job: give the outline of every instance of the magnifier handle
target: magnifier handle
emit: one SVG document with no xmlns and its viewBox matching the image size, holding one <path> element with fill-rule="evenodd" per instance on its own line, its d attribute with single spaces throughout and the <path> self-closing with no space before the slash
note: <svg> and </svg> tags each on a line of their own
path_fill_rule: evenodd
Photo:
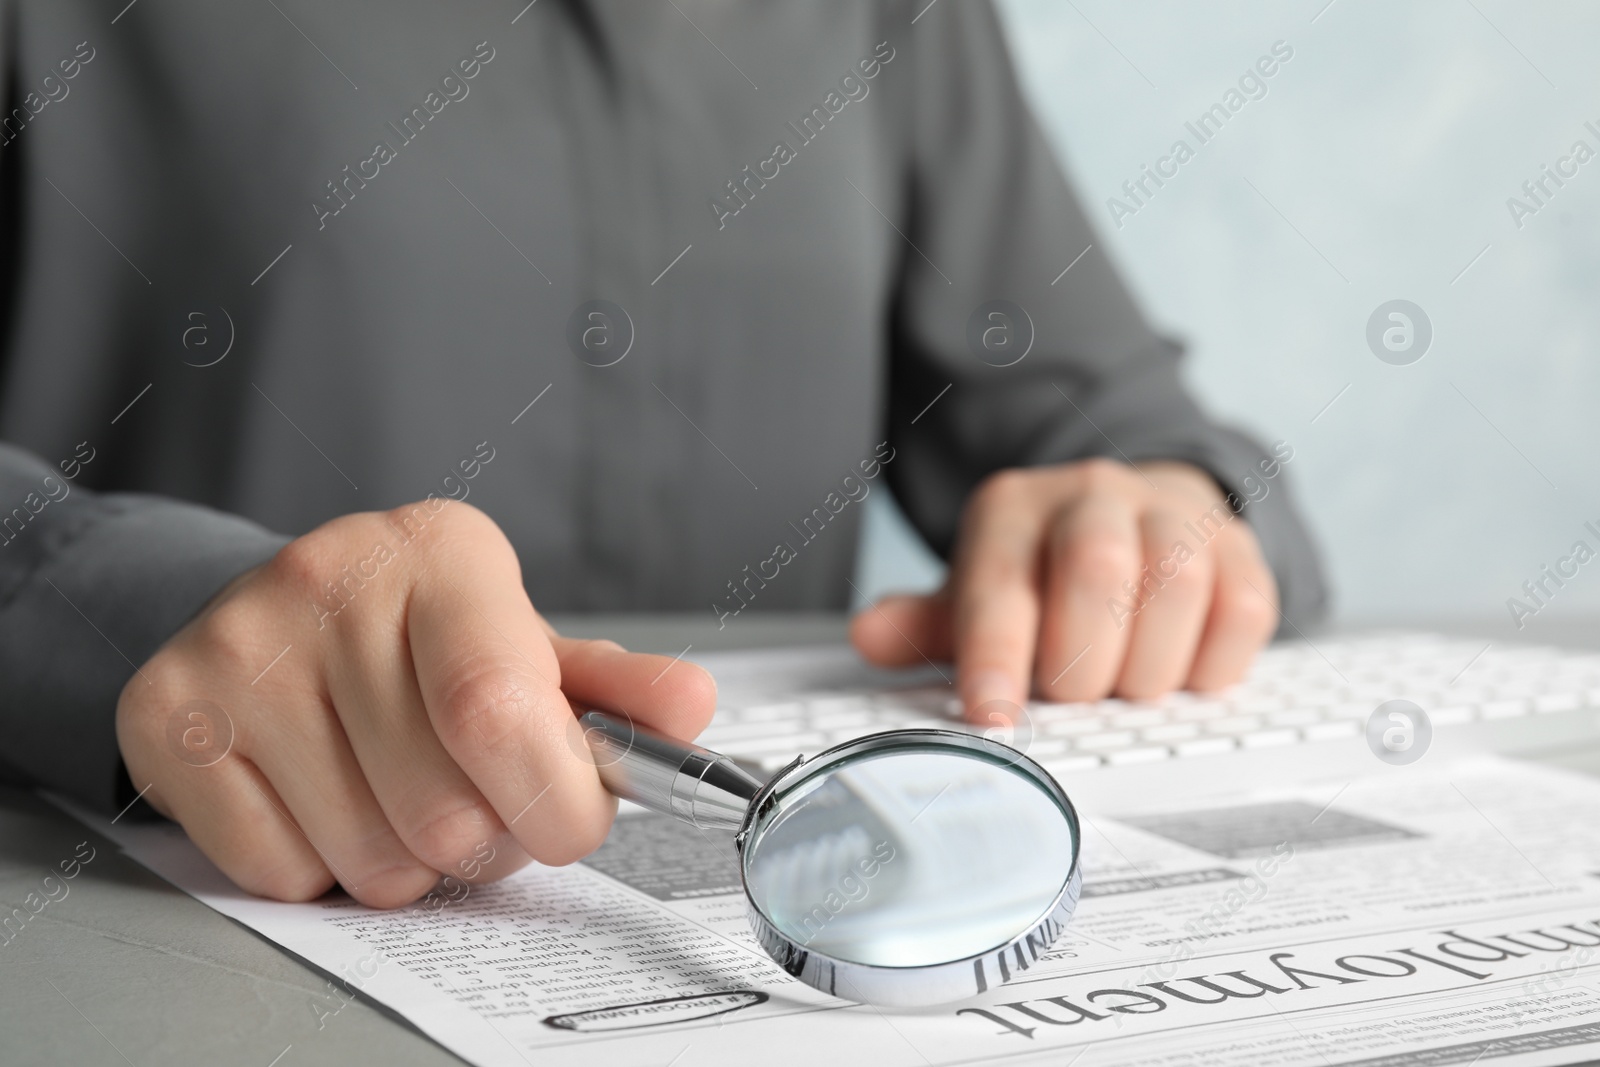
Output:
<svg viewBox="0 0 1600 1067">
<path fill-rule="evenodd" d="M 579 719 L 603 784 L 615 795 L 704 829 L 740 829 L 751 799 L 761 790 L 763 784 L 735 764 L 730 758 L 696 745 L 677 741 L 622 718 L 601 711 L 589 711 Z"/>
</svg>

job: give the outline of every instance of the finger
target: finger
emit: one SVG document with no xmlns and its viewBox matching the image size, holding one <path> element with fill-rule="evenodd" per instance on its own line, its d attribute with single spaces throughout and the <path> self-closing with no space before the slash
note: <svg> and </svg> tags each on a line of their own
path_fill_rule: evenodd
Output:
<svg viewBox="0 0 1600 1067">
<path fill-rule="evenodd" d="M 444 747 L 432 725 L 418 684 L 410 650 L 406 643 L 361 641 L 354 632 L 330 663 L 328 689 L 356 765 L 384 819 L 408 854 L 428 870 L 423 892 L 443 873 L 475 882 L 501 877 L 525 865 L 530 858 L 510 834 L 501 816 Z"/>
<path fill-rule="evenodd" d="M 588 751 L 571 707 L 560 688 L 560 668 L 549 640 L 520 583 L 509 546 L 503 546 L 508 558 L 494 565 L 481 552 L 465 564 L 421 581 L 413 592 L 408 619 L 411 651 L 417 678 L 431 724 L 447 752 L 484 795 L 526 851 L 544 864 L 565 864 L 580 858 L 601 845 L 615 810 L 615 801 L 602 786 L 591 760 L 579 757 Z"/>
<path fill-rule="evenodd" d="M 293 821 L 284 817 L 282 801 L 258 769 L 234 749 L 239 740 L 230 721 L 225 748 L 218 759 L 207 752 L 203 763 L 192 762 L 186 744 L 176 748 L 169 733 L 174 712 L 192 703 L 193 689 L 185 680 L 173 684 L 163 672 L 151 668 L 159 683 L 148 688 L 131 686 L 119 702 L 115 723 L 118 742 L 130 780 L 151 805 L 183 826 L 198 848 L 238 885 L 251 893 L 282 900 L 305 901 L 321 895 L 335 882 L 333 876 Z"/>
<path fill-rule="evenodd" d="M 595 707 L 637 718 L 647 725 L 681 740 L 692 740 L 709 724 L 716 708 L 716 684 L 709 672 L 699 665 L 670 657 L 629 652 L 610 640 L 581 640 L 556 636 L 551 642 L 559 664 L 562 689 L 569 699 L 585 707 Z"/>
<path fill-rule="evenodd" d="M 990 480 L 976 495 L 968 514 L 952 580 L 952 629 L 960 695 L 968 721 L 989 721 L 991 714 L 983 706 L 999 701 L 1018 706 L 1026 701 L 1040 613 L 1038 585 L 1040 541 L 1044 518 L 1035 486 L 1026 474 L 1009 472 Z"/>
<path fill-rule="evenodd" d="M 1192 688 L 1202 690 L 1219 689 L 1242 680 L 1256 654 L 1271 638 L 1279 622 L 1277 589 L 1272 573 L 1263 557 L 1253 531 L 1240 521 L 1223 530 L 1213 543 L 1216 565 L 1215 585 L 1205 629 L 1187 683 Z"/>
<path fill-rule="evenodd" d="M 231 751 L 217 762 L 202 766 L 191 765 L 165 748 L 159 712 L 151 707 L 131 719 L 118 715 L 118 735 L 130 778 L 139 787 L 149 786 L 144 799 L 181 825 L 200 850 L 237 885 L 250 893 L 278 900 L 304 902 L 323 895 L 335 882 L 334 876 L 296 824 L 287 815 L 283 802 L 261 772 L 239 753 Z M 137 725 L 138 720 L 150 724 L 151 729 Z"/>
<path fill-rule="evenodd" d="M 315 695 L 306 694 L 307 700 L 295 713 L 252 717 L 263 726 L 240 742 L 240 750 L 264 775 L 281 798 L 282 818 L 293 820 L 317 854 L 347 892 L 361 903 L 380 908 L 398 907 L 423 895 L 439 876 L 413 855 L 399 838 L 369 786 L 333 709 Z"/>
<path fill-rule="evenodd" d="M 931 595 L 891 595 L 857 613 L 850 624 L 850 639 L 860 654 L 869 662 L 882 667 L 903 667 L 950 660 L 952 644 L 951 617 L 952 601 L 947 589 Z"/>
<path fill-rule="evenodd" d="M 1146 511 L 1140 521 L 1143 557 L 1128 646 L 1116 688 L 1119 695 L 1132 699 L 1149 699 L 1178 687 L 1186 679 L 1204 625 L 1214 582 L 1214 561 L 1206 546 L 1187 527 L 1180 513 L 1163 507 Z"/>
<path fill-rule="evenodd" d="M 1101 699 L 1109 692 L 1119 673 L 1130 635 L 1129 589 L 1138 579 L 1142 553 L 1135 501 L 1121 494 L 1097 493 L 1080 498 L 1058 514 L 1049 530 L 1045 603 L 1035 675 L 1041 693 L 1051 700 L 1067 702 Z"/>
</svg>

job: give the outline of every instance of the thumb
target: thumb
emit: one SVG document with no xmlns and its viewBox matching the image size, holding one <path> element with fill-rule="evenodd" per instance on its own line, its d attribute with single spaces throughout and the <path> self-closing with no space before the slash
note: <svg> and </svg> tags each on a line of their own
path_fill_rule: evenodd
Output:
<svg viewBox="0 0 1600 1067">
<path fill-rule="evenodd" d="M 550 639 L 560 666 L 562 692 L 578 707 L 593 707 L 636 720 L 673 737 L 689 741 L 709 724 L 716 707 L 716 685 L 710 674 L 697 664 L 664 656 L 629 652 L 611 640 L 579 640 L 555 635 Z"/>
<path fill-rule="evenodd" d="M 944 589 L 928 595 L 891 595 L 858 613 L 851 622 L 850 641 L 868 662 L 882 667 L 902 667 L 932 661 L 949 661 L 954 644 L 951 629 L 951 599 Z"/>
</svg>

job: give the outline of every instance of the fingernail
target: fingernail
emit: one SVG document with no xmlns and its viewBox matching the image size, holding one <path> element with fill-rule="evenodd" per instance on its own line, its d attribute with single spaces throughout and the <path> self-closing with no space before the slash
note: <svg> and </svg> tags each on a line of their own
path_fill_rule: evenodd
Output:
<svg viewBox="0 0 1600 1067">
<path fill-rule="evenodd" d="M 982 669 L 962 677 L 962 689 L 964 702 L 968 708 L 976 708 L 992 701 L 1005 701 L 1019 706 L 1026 700 L 1026 695 L 1018 681 L 1004 671 L 993 669 Z"/>
</svg>

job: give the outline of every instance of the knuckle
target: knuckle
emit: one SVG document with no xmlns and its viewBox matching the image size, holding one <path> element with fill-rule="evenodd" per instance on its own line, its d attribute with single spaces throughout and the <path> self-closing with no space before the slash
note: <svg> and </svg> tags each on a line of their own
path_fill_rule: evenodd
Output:
<svg viewBox="0 0 1600 1067">
<path fill-rule="evenodd" d="M 406 537 L 414 537 L 426 529 L 436 526 L 446 527 L 456 524 L 463 516 L 466 511 L 478 511 L 474 506 L 437 496 L 431 496 L 389 509 L 383 516 L 385 522 Z"/>
<path fill-rule="evenodd" d="M 234 596 L 218 602 L 204 618 L 202 628 L 210 637 L 229 645 L 239 644 L 260 631 L 261 616 L 257 607 L 245 598 Z"/>
<path fill-rule="evenodd" d="M 150 761 L 151 756 L 165 750 L 169 716 L 194 694 L 188 673 L 172 652 L 162 651 L 144 664 L 125 684 L 119 695 L 115 712 L 115 727 L 120 747 L 132 770 L 132 760 L 137 759 L 142 772 L 149 776 L 162 765 Z"/>
<path fill-rule="evenodd" d="M 412 854 L 435 871 L 455 874 L 463 859 L 471 855 L 478 846 L 498 833 L 494 819 L 476 803 L 464 802 L 449 810 L 426 820 L 413 829 L 401 829 L 401 837 Z"/>
<path fill-rule="evenodd" d="M 1027 561 L 999 555 L 975 561 L 965 569 L 958 582 L 955 606 L 955 621 L 958 627 L 967 627 L 976 616 L 987 622 L 996 614 L 1025 607 L 1037 595 L 1034 587 L 1038 577 L 1038 570 Z"/>
<path fill-rule="evenodd" d="M 1218 589 L 1216 611 L 1224 625 L 1264 641 L 1275 631 L 1278 621 L 1277 610 L 1267 598 L 1240 582 L 1227 582 Z"/>
<path fill-rule="evenodd" d="M 430 516 L 441 529 L 449 531 L 452 536 L 500 537 L 499 525 L 477 506 L 466 502 L 449 498 L 433 497 L 411 506 L 407 514 L 414 517 L 419 509 Z"/>
<path fill-rule="evenodd" d="M 287 860 L 271 855 L 248 855 L 224 866 L 233 881 L 252 894 L 286 902 L 305 902 L 316 899 L 333 886 L 334 878 L 321 864 L 294 859 Z"/>
<path fill-rule="evenodd" d="M 1097 701 L 1108 695 L 1114 678 L 1112 666 L 1090 662 L 1081 664 L 1071 670 L 1064 670 L 1072 661 L 1072 653 L 1062 653 L 1055 656 L 1048 665 L 1042 660 L 1036 666 L 1036 686 L 1051 701 L 1064 703 Z"/>
<path fill-rule="evenodd" d="M 216 677 L 249 679 L 259 667 L 256 662 L 261 650 L 265 619 L 259 604 L 245 598 L 233 597 L 216 605 L 200 624 L 196 634 L 194 653 L 203 659 L 205 673 Z"/>
<path fill-rule="evenodd" d="M 1041 601 L 1034 589 L 1023 583 L 996 582 L 986 592 L 982 587 L 985 582 L 974 582 L 972 590 L 957 601 L 952 619 L 953 636 L 961 662 L 976 665 L 981 663 L 1004 669 L 1018 660 L 1027 658 L 1042 615 Z"/>
<path fill-rule="evenodd" d="M 398 908 L 419 898 L 438 880 L 439 872 L 416 862 L 410 862 L 384 868 L 365 875 L 348 890 L 354 899 L 366 906 L 381 909 Z"/>
<path fill-rule="evenodd" d="M 321 582 L 326 580 L 330 556 L 326 535 L 315 530 L 284 545 L 266 565 L 266 573 L 271 580 L 302 592 L 318 590 Z M 221 604 L 213 615 L 220 613 L 227 604 Z"/>
<path fill-rule="evenodd" d="M 130 727 L 142 730 L 154 719 L 156 709 L 166 702 L 164 698 L 173 688 L 169 681 L 171 670 L 163 653 L 157 653 L 126 681 L 119 694 L 116 711 L 119 722 L 126 722 Z"/>
<path fill-rule="evenodd" d="M 1150 570 L 1158 576 L 1166 589 L 1170 590 L 1174 597 L 1201 602 L 1208 593 L 1214 580 L 1208 558 L 1201 554 L 1182 562 L 1164 562 L 1172 557 L 1160 557 L 1150 565 Z"/>
<path fill-rule="evenodd" d="M 164 724 L 160 719 L 158 708 L 168 703 L 158 696 L 145 692 L 149 687 L 135 675 L 125 686 L 119 698 L 115 715 L 115 728 L 120 749 L 130 771 L 139 777 L 149 777 L 149 772 L 159 765 L 149 763 L 149 755 L 158 751 L 163 739 Z M 149 672 L 149 665 L 144 669 Z"/>
<path fill-rule="evenodd" d="M 1119 589 L 1123 580 L 1137 572 L 1144 562 L 1137 546 L 1128 541 L 1108 534 L 1090 533 L 1070 538 L 1063 547 L 1061 554 L 1064 565 L 1071 578 L 1091 588 Z"/>
<path fill-rule="evenodd" d="M 1077 469 L 1085 490 L 1092 493 L 1108 492 L 1126 485 L 1128 470 L 1125 465 L 1116 461 L 1101 457 L 1095 457 L 1079 462 Z"/>
<path fill-rule="evenodd" d="M 385 516 L 387 526 L 404 545 L 415 543 L 417 551 L 424 556 L 469 560 L 476 565 L 486 561 L 518 568 L 514 547 L 496 522 L 476 505 L 445 497 L 431 497 L 388 511 Z"/>
<path fill-rule="evenodd" d="M 1009 468 L 992 473 L 984 478 L 975 489 L 973 496 L 973 506 L 980 510 L 1009 506 L 1024 498 L 1030 490 L 1031 479 L 1027 471 L 1019 468 Z"/>
<path fill-rule="evenodd" d="M 467 674 L 446 688 L 436 710 L 438 729 L 447 746 L 467 745 L 491 750 L 508 742 L 534 722 L 542 701 L 530 685 L 514 672 L 496 669 L 484 669 Z"/>
</svg>

